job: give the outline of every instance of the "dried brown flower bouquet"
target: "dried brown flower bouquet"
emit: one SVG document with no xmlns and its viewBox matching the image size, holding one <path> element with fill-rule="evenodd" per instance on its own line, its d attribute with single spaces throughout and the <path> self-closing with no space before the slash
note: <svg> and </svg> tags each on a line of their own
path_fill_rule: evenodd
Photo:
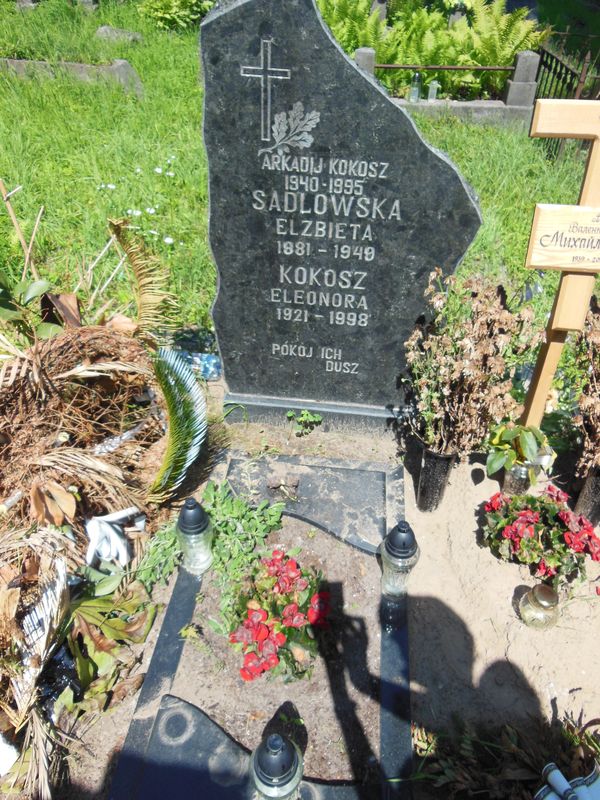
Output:
<svg viewBox="0 0 600 800">
<path fill-rule="evenodd" d="M 519 411 L 517 404 L 511 395 L 514 370 L 523 354 L 536 346 L 542 335 L 533 331 L 533 310 L 527 306 L 516 312 L 509 310 L 504 289 L 481 277 L 473 277 L 460 284 L 453 276 L 443 281 L 440 270 L 431 274 L 426 294 L 433 316 L 430 322 L 421 321 L 405 345 L 409 376 L 404 385 L 415 413 L 409 423 L 413 431 L 429 449 L 442 454 L 457 454 L 462 457 L 482 446 L 492 425 L 506 418 L 515 418 Z"/>
<path fill-rule="evenodd" d="M 585 377 L 579 399 L 579 414 L 574 418 L 574 423 L 581 432 L 583 440 L 583 448 L 576 470 L 578 476 L 586 476 L 595 468 L 600 467 L 600 308 L 594 296 L 587 316 L 584 329 L 581 334 L 577 345 L 578 353 L 578 366 Z"/>
</svg>

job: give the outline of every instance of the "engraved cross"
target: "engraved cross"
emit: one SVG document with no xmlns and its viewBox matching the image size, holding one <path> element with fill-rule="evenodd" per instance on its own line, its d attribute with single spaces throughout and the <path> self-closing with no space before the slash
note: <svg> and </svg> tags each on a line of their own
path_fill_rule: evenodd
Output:
<svg viewBox="0 0 600 800">
<path fill-rule="evenodd" d="M 274 79 L 286 80 L 291 78 L 291 71 L 288 69 L 279 69 L 271 67 L 271 51 L 272 39 L 262 39 L 261 44 L 261 61 L 260 66 L 241 66 L 241 76 L 248 77 L 260 78 L 261 82 L 261 140 L 269 143 L 271 136 L 271 81 Z"/>
</svg>

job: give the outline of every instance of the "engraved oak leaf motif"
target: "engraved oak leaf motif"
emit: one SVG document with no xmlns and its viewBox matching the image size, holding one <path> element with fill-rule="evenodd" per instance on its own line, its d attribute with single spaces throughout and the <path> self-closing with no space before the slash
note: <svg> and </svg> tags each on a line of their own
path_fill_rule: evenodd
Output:
<svg viewBox="0 0 600 800">
<path fill-rule="evenodd" d="M 320 122 L 320 111 L 311 111 L 305 114 L 303 103 L 299 101 L 295 103 L 288 113 L 282 112 L 275 115 L 272 127 L 272 134 L 275 143 L 270 147 L 259 150 L 259 154 L 276 151 L 280 154 L 289 152 L 291 147 L 302 149 L 310 147 L 315 139 L 309 132 Z"/>
</svg>

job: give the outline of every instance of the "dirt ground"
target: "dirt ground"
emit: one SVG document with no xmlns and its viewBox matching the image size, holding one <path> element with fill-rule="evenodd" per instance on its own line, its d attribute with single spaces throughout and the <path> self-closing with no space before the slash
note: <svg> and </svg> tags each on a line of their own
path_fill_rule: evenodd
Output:
<svg viewBox="0 0 600 800">
<path fill-rule="evenodd" d="M 417 511 L 413 475 L 405 473 L 406 517 L 416 532 L 422 555 L 411 577 L 409 617 L 412 721 L 436 732 L 451 726 L 454 718 L 485 724 L 522 723 L 585 711 L 586 718 L 598 716 L 600 693 L 596 677 L 600 647 L 594 634 L 600 624 L 600 599 L 594 590 L 600 585 L 600 565 L 588 561 L 588 580 L 563 601 L 559 625 L 547 631 L 534 631 L 521 623 L 514 608 L 520 594 L 535 582 L 526 568 L 500 562 L 478 543 L 478 515 L 482 503 L 499 488 L 497 482 L 487 479 L 482 461 L 455 467 L 441 507 L 432 514 Z M 335 613 L 343 619 L 346 639 L 331 664 L 318 660 L 312 681 L 286 685 L 259 680 L 249 685 L 237 677 L 239 656 L 208 633 L 200 645 L 187 641 L 172 693 L 199 705 L 245 747 L 252 749 L 267 724 L 282 715 L 307 738 L 306 774 L 328 779 L 351 778 L 362 761 L 367 772 L 378 760 L 378 727 L 376 693 L 380 641 L 375 620 L 379 591 L 379 575 L 376 561 L 320 533 L 311 538 L 310 558 L 320 562 L 328 580 L 343 584 L 344 597 Z M 358 452 L 362 459 L 397 465 L 397 445 L 391 432 L 380 437 L 317 429 L 304 438 L 294 437 L 290 426 L 272 427 L 246 423 L 230 427 L 230 447 L 253 458 L 280 453 L 355 459 Z M 130 698 L 91 728 L 73 750 L 71 765 L 73 789 L 61 797 L 107 797 L 107 768 L 123 743 L 136 698 Z M 306 536 L 306 526 L 288 519 L 282 532 L 275 533 L 273 542 L 293 543 Z M 354 706 L 364 732 L 353 740 L 348 738 L 348 717 L 343 715 Z M 226 453 L 213 446 L 214 480 L 221 480 L 225 469 Z M 144 656 L 147 663 L 161 620 L 159 616 Z M 341 650 L 355 659 L 342 667 Z M 210 581 L 204 585 L 210 597 Z"/>
</svg>

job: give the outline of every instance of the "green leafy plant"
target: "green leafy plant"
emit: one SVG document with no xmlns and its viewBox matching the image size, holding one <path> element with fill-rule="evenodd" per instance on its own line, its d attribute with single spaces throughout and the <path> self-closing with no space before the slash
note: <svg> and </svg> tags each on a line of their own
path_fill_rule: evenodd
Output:
<svg viewBox="0 0 600 800">
<path fill-rule="evenodd" d="M 147 544 L 142 557 L 135 571 L 135 576 L 143 585 L 149 594 L 157 583 L 166 584 L 169 578 L 181 561 L 181 549 L 178 542 L 175 523 L 171 522 L 160 528 Z"/>
<path fill-rule="evenodd" d="M 37 339 L 47 339 L 63 331 L 62 326 L 43 321 L 41 315 L 38 304 L 33 303 L 51 289 L 51 283 L 45 280 L 22 280 L 13 287 L 11 287 L 5 275 L 0 274 L 0 324 L 5 323 L 14 328 L 17 333 L 29 343 L 33 342 Z"/>
<path fill-rule="evenodd" d="M 318 426 L 322 423 L 322 416 L 319 414 L 311 412 L 305 408 L 297 415 L 295 411 L 291 410 L 287 412 L 287 417 L 294 425 L 294 432 L 296 436 L 301 437 L 306 436 Z"/>
<path fill-rule="evenodd" d="M 220 606 L 221 621 L 209 619 L 209 623 L 216 630 L 222 633 L 228 633 L 234 622 L 238 598 L 252 571 L 256 558 L 256 548 L 262 544 L 269 533 L 281 526 L 281 516 L 285 505 L 281 503 L 270 505 L 265 500 L 254 509 L 243 499 L 233 495 L 229 484 L 224 483 L 219 486 L 209 481 L 203 496 L 203 505 L 211 517 L 215 534 L 213 542 L 213 563 L 212 568 L 221 593 Z"/>
<path fill-rule="evenodd" d="M 352 56 L 358 47 L 370 47 L 376 50 L 376 63 L 395 63 L 397 48 L 397 43 L 390 33 L 385 21 L 381 19 L 377 11 L 371 12 L 372 0 L 318 0 L 318 5 L 324 19 L 331 29 L 335 37 L 346 52 Z"/>
<path fill-rule="evenodd" d="M 139 7 L 140 13 L 154 22 L 159 29 L 170 30 L 185 30 L 195 25 L 214 5 L 214 0 L 143 0 Z"/>
<path fill-rule="evenodd" d="M 506 14 L 506 0 L 467 0 L 467 17 L 448 27 L 447 12 L 458 3 L 442 0 L 432 9 L 422 2 L 392 3 L 387 23 L 371 12 L 371 3 L 364 0 L 319 0 L 319 6 L 325 20 L 345 51 L 352 56 L 358 47 L 372 47 L 376 52 L 376 63 L 397 64 L 479 66 L 512 66 L 517 52 L 527 49 L 537 49 L 548 34 L 546 30 L 539 30 L 535 22 L 527 19 L 528 9 L 522 8 Z M 438 80 L 442 94 L 454 97 L 498 96 L 502 91 L 508 72 L 427 71 L 427 81 Z M 376 76 L 395 94 L 404 94 L 410 83 L 412 72 L 405 70 L 380 70 Z"/>
<path fill-rule="evenodd" d="M 555 455 L 545 434 L 534 426 L 524 426 L 511 422 L 494 427 L 490 433 L 487 444 L 490 449 L 486 463 L 486 468 L 488 476 L 495 474 L 501 469 L 509 470 L 516 465 L 522 465 L 527 466 L 531 483 L 535 484 L 538 470 L 548 470 L 554 459 Z"/>
<path fill-rule="evenodd" d="M 483 528 L 483 541 L 500 559 L 529 565 L 535 575 L 558 586 L 569 581 L 585 579 L 585 554 L 590 555 L 593 561 L 600 561 L 600 538 L 596 536 L 592 523 L 584 517 L 573 513 L 567 505 L 568 495 L 550 484 L 540 496 L 518 495 L 510 497 L 498 492 L 485 503 L 486 521 Z"/>
<path fill-rule="evenodd" d="M 240 675 L 244 681 L 251 681 L 265 673 L 275 676 L 283 674 L 288 678 L 310 677 L 312 663 L 317 647 L 312 627 L 326 627 L 329 608 L 329 592 L 319 592 L 321 574 L 313 570 L 301 568 L 293 556 L 300 552 L 275 549 L 270 556 L 255 560 L 247 591 L 239 596 L 229 641 L 245 655 Z"/>
<path fill-rule="evenodd" d="M 148 599 L 139 584 L 131 584 L 125 593 L 119 594 L 114 590 L 107 595 L 107 579 L 118 577 L 88 571 L 86 575 L 89 579 L 83 593 L 71 603 L 69 614 L 64 623 L 67 645 L 73 657 L 82 693 L 82 697 L 75 697 L 72 687 L 67 687 L 55 702 L 55 714 L 63 708 L 70 713 L 78 714 L 88 711 L 102 711 L 114 698 L 118 698 L 134 687 L 138 689 L 141 682 L 140 676 L 130 677 L 127 673 L 133 665 L 123 654 L 123 646 L 144 642 L 155 618 L 156 608 Z"/>
</svg>

